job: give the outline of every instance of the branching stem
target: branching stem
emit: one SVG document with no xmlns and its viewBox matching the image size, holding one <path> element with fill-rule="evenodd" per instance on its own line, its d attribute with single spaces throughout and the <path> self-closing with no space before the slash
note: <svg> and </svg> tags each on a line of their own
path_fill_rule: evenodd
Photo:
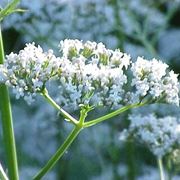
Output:
<svg viewBox="0 0 180 180">
<path fill-rule="evenodd" d="M 68 120 L 75 125 L 79 122 L 68 113 L 57 104 L 49 95 L 47 90 L 45 88 L 41 94 L 43 95 L 43 96 L 47 101 L 49 103 L 56 109 L 61 112 L 62 115 Z"/>
</svg>

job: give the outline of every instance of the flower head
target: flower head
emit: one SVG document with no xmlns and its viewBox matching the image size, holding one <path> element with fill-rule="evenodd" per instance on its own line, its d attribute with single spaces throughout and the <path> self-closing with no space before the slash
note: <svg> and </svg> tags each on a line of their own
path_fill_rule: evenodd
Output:
<svg viewBox="0 0 180 180">
<path fill-rule="evenodd" d="M 159 157 L 161 157 L 168 153 L 169 153 L 174 149 L 180 146 L 180 133 L 179 128 L 180 124 L 180 120 L 175 117 L 169 116 L 164 117 L 162 118 L 158 118 L 153 114 L 151 114 L 144 116 L 136 114 L 132 114 L 134 115 L 129 116 L 130 124 L 129 128 L 121 133 L 120 137 L 121 141 L 123 139 L 127 139 L 128 137 L 132 137 L 139 142 L 146 145 L 153 153 L 155 155 Z"/>
<path fill-rule="evenodd" d="M 60 82 L 59 86 L 60 90 L 60 94 L 59 99 L 64 106 L 69 106 L 70 102 L 74 106 L 75 110 L 78 106 L 78 104 L 91 103 L 94 105 L 108 105 L 116 107 L 121 105 L 122 98 L 124 93 L 123 86 L 127 81 L 127 77 L 124 72 L 124 69 L 127 69 L 130 64 L 130 56 L 121 52 L 118 50 L 113 51 L 106 48 L 104 44 L 100 43 L 90 42 L 91 41 L 84 42 L 77 40 L 69 40 L 65 40 L 60 42 L 60 52 L 62 52 L 62 58 L 61 71 L 62 73 L 59 78 Z M 91 94 L 91 96 L 87 96 L 87 94 Z"/>
<path fill-rule="evenodd" d="M 141 57 L 138 57 L 136 62 L 132 64 L 131 71 L 132 71 L 133 77 L 131 85 L 135 87 L 136 90 L 133 98 L 135 99 L 142 98 L 147 96 L 154 100 L 179 105 L 179 95 L 178 97 L 179 89 L 179 85 L 178 81 L 177 76 L 173 71 L 168 72 L 168 65 L 162 62 L 155 59 L 153 59 L 150 61 L 146 60 Z"/>
<path fill-rule="evenodd" d="M 0 66 L 0 76 L 1 82 L 3 82 L 7 85 L 12 87 L 17 99 L 21 97 L 25 97 L 23 98 L 30 103 L 33 101 L 33 96 L 35 96 L 36 92 L 40 92 L 47 81 L 52 78 L 57 74 L 58 74 L 59 68 L 60 63 L 54 55 L 52 49 L 47 52 L 43 52 L 42 48 L 40 46 L 36 47 L 34 43 L 30 44 L 26 44 L 26 47 L 22 50 L 18 54 L 12 53 L 6 56 L 5 64 Z"/>
</svg>

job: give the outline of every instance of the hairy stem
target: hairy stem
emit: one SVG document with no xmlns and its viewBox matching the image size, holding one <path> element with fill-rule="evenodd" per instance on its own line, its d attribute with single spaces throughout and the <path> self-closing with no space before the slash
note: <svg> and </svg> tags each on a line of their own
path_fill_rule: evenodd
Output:
<svg viewBox="0 0 180 180">
<path fill-rule="evenodd" d="M 2 119 L 2 123 L 3 135 L 5 147 L 7 162 L 9 179 L 12 180 L 17 180 L 19 179 L 18 172 L 17 158 L 16 151 L 15 139 L 14 135 L 13 122 L 12 118 L 11 105 L 8 91 L 7 87 L 4 85 L 0 85 L 0 107 Z M 3 44 L 1 30 L 0 28 L 0 64 L 3 64 L 4 58 L 4 53 Z"/>
</svg>

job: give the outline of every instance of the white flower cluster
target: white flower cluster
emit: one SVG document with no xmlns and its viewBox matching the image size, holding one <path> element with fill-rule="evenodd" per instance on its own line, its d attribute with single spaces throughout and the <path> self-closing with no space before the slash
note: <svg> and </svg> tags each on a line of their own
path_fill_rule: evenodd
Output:
<svg viewBox="0 0 180 180">
<path fill-rule="evenodd" d="M 36 47 L 34 43 L 30 44 L 26 44 L 25 48 L 18 53 L 20 54 L 10 53 L 12 54 L 6 56 L 6 59 L 4 64 L 0 66 L 0 82 L 4 82 L 7 85 L 12 87 L 17 99 L 21 98 L 19 97 L 24 97 L 24 98 L 29 104 L 33 101 L 33 97 L 35 96 L 37 92 L 40 92 L 45 85 L 46 82 L 57 74 L 58 74 L 60 63 L 54 55 L 52 49 L 47 52 L 43 52 L 42 48 L 40 46 Z"/>
<path fill-rule="evenodd" d="M 153 114 L 151 114 L 144 116 L 136 114 L 133 114 L 129 117 L 130 121 L 130 125 L 129 129 L 124 130 L 120 135 L 120 140 L 125 140 L 131 137 L 135 139 L 139 142 L 146 145 L 153 153 L 155 155 L 159 157 L 161 157 L 168 153 L 169 153 L 174 149 L 179 147 L 180 145 L 180 119 L 175 118 L 177 117 L 167 116 L 162 118 L 158 118 Z"/>
<path fill-rule="evenodd" d="M 57 101 L 63 106 L 74 110 L 79 108 L 79 104 L 88 104 L 97 106 L 102 105 L 114 108 L 118 108 L 127 103 L 136 103 L 147 97 L 154 101 L 166 102 L 167 103 L 179 105 L 178 86 L 179 86 L 177 76 L 173 71 L 167 71 L 168 65 L 154 59 L 149 61 L 139 57 L 135 63 L 130 62 L 130 56 L 122 52 L 118 49 L 114 50 L 107 49 L 104 44 L 88 41 L 84 42 L 77 40 L 66 39 L 60 42 L 60 54 L 58 58 L 53 55 L 53 51 L 44 52 L 40 46 L 36 47 L 34 43 L 25 45 L 27 46 L 17 54 L 12 53 L 6 57 L 5 64 L 0 66 L 0 82 L 12 87 L 17 99 L 22 96 L 30 104 L 33 100 L 33 96 L 42 91 L 47 81 L 56 80 L 59 88 Z"/>
<path fill-rule="evenodd" d="M 131 85 L 136 87 L 136 91 L 133 98 L 136 99 L 140 97 L 142 98 L 148 95 L 151 98 L 155 100 L 164 101 L 168 103 L 173 104 L 179 105 L 179 99 L 178 95 L 179 89 L 179 85 L 177 77 L 177 73 L 176 75 L 173 71 L 167 72 L 168 65 L 162 62 L 155 59 L 153 59 L 150 61 L 144 59 L 140 57 L 138 57 L 136 62 L 132 64 L 131 70 L 133 74 L 133 77 Z"/>
<path fill-rule="evenodd" d="M 127 69 L 130 64 L 130 56 L 121 52 L 117 49 L 114 51 L 106 48 L 104 44 L 92 42 L 88 41 L 84 43 L 78 40 L 70 40 L 66 39 L 66 40 L 60 42 L 60 50 L 62 54 L 61 75 L 59 89 L 60 87 L 60 95 L 61 96 L 57 95 L 62 103 L 62 99 L 65 106 L 69 106 L 69 102 L 75 110 L 78 106 L 78 104 L 85 103 L 85 104 L 90 102 L 94 105 L 108 105 L 114 107 L 120 107 L 124 92 L 123 85 L 127 83 L 127 77 L 124 73 L 124 69 Z"/>
</svg>

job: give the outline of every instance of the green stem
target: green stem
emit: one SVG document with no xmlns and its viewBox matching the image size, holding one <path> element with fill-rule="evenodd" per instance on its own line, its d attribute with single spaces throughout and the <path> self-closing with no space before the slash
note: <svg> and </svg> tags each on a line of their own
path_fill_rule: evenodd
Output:
<svg viewBox="0 0 180 180">
<path fill-rule="evenodd" d="M 4 85 L 0 85 L 0 107 L 2 119 L 2 125 L 4 141 L 5 145 L 5 149 L 7 158 L 7 162 L 9 178 L 11 180 L 19 180 L 18 171 L 17 159 L 15 142 L 14 133 L 12 116 L 11 107 L 8 90 L 6 86 Z M 3 44 L 1 30 L 0 28 L 0 64 L 3 64 L 4 58 L 4 53 Z"/>
<path fill-rule="evenodd" d="M 64 117 L 75 125 L 77 125 L 78 121 L 74 118 L 68 113 L 59 106 L 49 95 L 47 90 L 45 88 L 41 94 L 43 95 L 43 96 L 47 101 L 49 103 L 56 109 L 61 112 L 61 113 Z"/>
<path fill-rule="evenodd" d="M 80 112 L 80 116 L 78 124 L 79 126 L 84 127 L 84 122 L 87 116 L 88 110 L 84 109 L 83 108 Z"/>
<path fill-rule="evenodd" d="M 47 163 L 33 179 L 34 180 L 40 180 L 48 171 L 52 169 L 52 168 L 63 155 L 74 140 L 80 132 L 82 128 L 83 127 L 77 126 L 76 126 L 69 135 L 62 145 L 52 157 Z"/>
<path fill-rule="evenodd" d="M 159 158 L 157 159 L 158 163 L 159 170 L 160 176 L 160 180 L 165 180 L 165 177 L 163 165 L 162 158 Z"/>
<path fill-rule="evenodd" d="M 130 109 L 131 108 L 139 107 L 144 105 L 147 103 L 135 103 L 137 104 L 128 105 L 121 108 L 113 112 L 98 118 L 93 120 L 87 121 L 89 122 L 84 123 L 83 127 L 86 128 L 91 126 L 96 125 L 96 124 L 109 119 L 118 115 L 121 114 L 121 113 L 126 111 Z"/>
<path fill-rule="evenodd" d="M 3 180 L 8 180 L 8 179 L 0 163 L 0 179 Z"/>
</svg>

